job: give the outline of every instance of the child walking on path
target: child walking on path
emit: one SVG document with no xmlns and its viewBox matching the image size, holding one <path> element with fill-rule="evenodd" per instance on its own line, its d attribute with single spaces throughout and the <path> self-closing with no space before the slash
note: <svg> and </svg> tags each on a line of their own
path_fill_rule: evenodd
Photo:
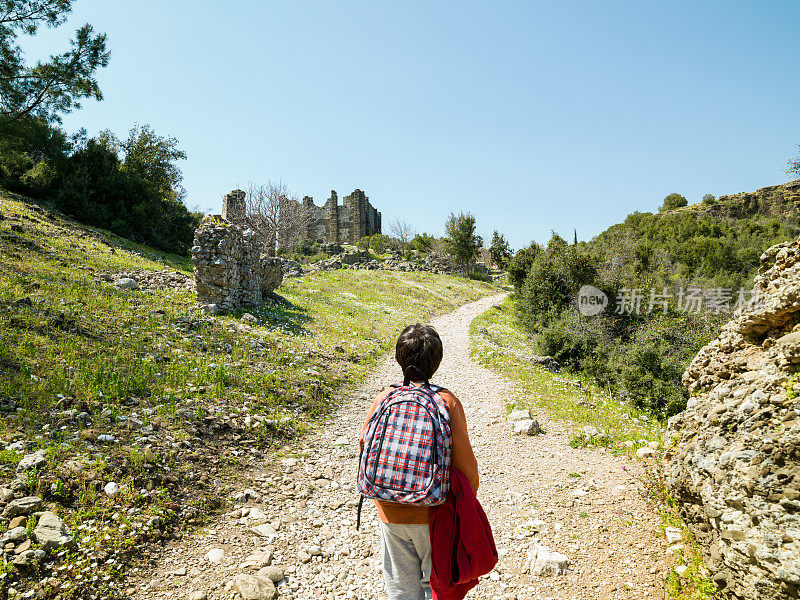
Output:
<svg viewBox="0 0 800 600">
<path fill-rule="evenodd" d="M 450 489 L 449 469 L 458 469 L 465 477 L 474 492 L 478 489 L 479 480 L 477 463 L 468 435 L 465 413 L 459 399 L 448 390 L 431 385 L 429 381 L 440 365 L 443 354 L 442 343 L 435 329 L 429 325 L 416 324 L 406 327 L 401 333 L 397 342 L 395 356 L 404 376 L 404 386 L 417 389 L 424 402 L 408 403 L 423 406 L 425 401 L 431 401 L 426 410 L 439 407 L 444 420 L 439 429 L 433 427 L 433 434 L 449 446 L 445 451 L 444 469 L 442 484 L 445 492 Z M 375 499 L 381 523 L 381 548 L 384 576 L 389 600 L 426 600 L 434 598 L 430 583 L 431 573 L 431 542 L 429 526 L 429 507 L 441 503 L 442 498 L 438 497 L 426 505 L 428 499 L 422 498 L 415 504 Z M 385 430 L 380 430 L 376 461 L 383 460 L 372 469 L 373 479 L 379 467 L 390 472 L 389 481 L 393 477 L 401 483 L 422 478 L 419 467 L 415 466 L 411 472 L 401 472 L 401 467 L 417 463 L 419 457 L 413 455 L 431 444 L 430 436 L 416 429 L 411 433 L 405 433 L 388 448 L 384 446 Z M 367 414 L 360 436 L 361 453 L 370 451 L 363 448 L 371 417 L 394 390 L 399 390 L 398 386 L 384 390 L 376 396 Z M 408 409 L 399 417 L 400 421 L 419 417 L 420 408 L 411 408 L 417 412 L 408 415 Z M 434 463 L 437 459 L 434 438 Z M 368 432 L 375 431 L 375 425 Z"/>
</svg>

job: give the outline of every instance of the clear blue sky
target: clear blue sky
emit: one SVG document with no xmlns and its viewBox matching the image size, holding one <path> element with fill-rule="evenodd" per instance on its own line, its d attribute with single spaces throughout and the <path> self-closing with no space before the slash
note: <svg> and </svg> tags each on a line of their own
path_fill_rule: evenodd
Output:
<svg viewBox="0 0 800 600">
<path fill-rule="evenodd" d="M 98 77 L 106 97 L 63 119 L 68 131 L 84 127 L 92 134 L 106 127 L 123 136 L 134 123 L 149 123 L 159 134 L 177 137 L 189 158 L 182 163 L 189 206 L 218 213 L 222 194 L 247 182 L 284 181 L 297 196 L 312 195 L 320 205 L 334 188 L 342 196 L 363 188 L 386 222 L 397 216 L 411 221 L 418 230 L 440 234 L 450 211 L 472 211 L 484 237 L 500 229 L 516 249 L 533 239 L 546 242 L 552 229 L 571 239 L 573 227 L 587 240 L 631 212 L 655 210 L 665 195 L 677 191 L 696 203 L 705 193 L 732 194 L 789 180 L 783 169 L 800 142 L 800 1 L 657 2 L 653 1 L 389 2 L 137 0 L 76 0 L 70 23 L 26 43 L 31 58 L 61 49 L 69 32 L 85 21 L 108 34 L 111 62 Z"/>
</svg>

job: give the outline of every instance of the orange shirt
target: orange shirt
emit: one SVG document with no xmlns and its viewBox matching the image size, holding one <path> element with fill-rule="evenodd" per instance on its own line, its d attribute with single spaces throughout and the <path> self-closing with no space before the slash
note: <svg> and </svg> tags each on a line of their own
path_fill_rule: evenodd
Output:
<svg viewBox="0 0 800 600">
<path fill-rule="evenodd" d="M 452 441 L 451 454 L 451 468 L 456 468 L 464 474 L 475 492 L 477 492 L 479 481 L 477 462 L 469 439 L 463 406 L 457 397 L 448 390 L 442 388 L 439 392 L 440 397 L 444 400 L 449 412 Z M 428 524 L 428 507 L 423 507 L 375 500 L 381 521 L 385 523 L 404 524 Z M 359 437 L 359 445 L 363 444 L 363 437 L 367 422 L 379 403 L 392 389 L 384 390 L 377 395 L 369 409 Z"/>
</svg>

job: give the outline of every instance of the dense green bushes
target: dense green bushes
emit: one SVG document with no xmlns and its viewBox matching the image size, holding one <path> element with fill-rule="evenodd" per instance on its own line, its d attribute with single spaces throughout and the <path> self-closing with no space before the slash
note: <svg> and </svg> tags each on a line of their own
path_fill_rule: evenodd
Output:
<svg viewBox="0 0 800 600">
<path fill-rule="evenodd" d="M 182 174 L 175 163 L 186 155 L 177 148 L 177 140 L 158 136 L 147 126 L 133 128 L 126 140 L 120 140 L 107 131 L 95 138 L 86 139 L 84 135 L 69 137 L 59 128 L 31 116 L 16 119 L 0 118 L 0 187 L 47 201 L 56 208 L 88 224 L 106 228 L 124 237 L 172 252 L 185 253 L 190 247 L 198 216 L 190 213 L 183 202 L 184 191 L 180 184 Z"/>
<path fill-rule="evenodd" d="M 412 247 L 419 252 L 424 253 L 432 250 L 436 241 L 435 237 L 427 233 L 415 234 L 415 236 L 410 243 Z"/>
<path fill-rule="evenodd" d="M 715 313 L 706 304 L 697 312 L 678 305 L 679 296 L 692 285 L 708 295 L 714 290 L 727 290 L 732 308 L 740 288 L 750 290 L 761 252 L 772 245 L 798 236 L 800 229 L 794 219 L 767 217 L 759 214 L 743 219 L 717 218 L 688 210 L 675 212 L 635 213 L 587 243 L 570 244 L 555 234 L 545 248 L 534 243 L 518 251 L 509 263 L 509 276 L 517 295 L 518 320 L 533 339 L 538 353 L 552 356 L 568 370 L 591 376 L 614 392 L 659 416 L 669 416 L 683 409 L 688 396 L 679 379 L 695 352 L 715 336 L 721 324 L 730 318 L 730 312 Z M 591 285 L 607 293 L 608 305 L 600 315 L 586 317 L 578 312 L 577 291 L 584 285 Z M 667 291 L 667 309 L 657 302 L 649 312 L 649 292 L 662 293 Z M 631 289 L 638 290 L 642 298 L 638 310 L 631 310 Z"/>
<path fill-rule="evenodd" d="M 389 241 L 387 236 L 380 234 L 375 234 L 370 237 L 369 242 L 369 247 L 375 254 L 380 255 L 385 254 Z"/>
<path fill-rule="evenodd" d="M 532 265 L 537 255 L 542 251 L 542 247 L 533 241 L 528 247 L 522 248 L 516 252 L 512 258 L 508 261 L 507 270 L 510 283 L 518 290 L 522 287 L 528 272 Z"/>
</svg>

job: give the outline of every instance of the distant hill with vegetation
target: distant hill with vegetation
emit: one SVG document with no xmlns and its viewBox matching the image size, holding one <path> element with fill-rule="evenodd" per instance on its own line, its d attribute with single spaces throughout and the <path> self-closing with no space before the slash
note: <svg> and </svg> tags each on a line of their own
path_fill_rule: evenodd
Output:
<svg viewBox="0 0 800 600">
<path fill-rule="evenodd" d="M 677 210 L 684 212 L 694 212 L 701 215 L 717 218 L 740 219 L 747 219 L 756 215 L 775 218 L 800 224 L 800 179 L 786 183 L 767 187 L 759 189 L 754 192 L 745 192 L 712 198 L 707 197 L 704 201 Z"/>
<path fill-rule="evenodd" d="M 689 206 L 681 195 L 671 193 L 658 213 L 635 212 L 589 241 L 570 244 L 555 233 L 546 246 L 533 243 L 517 252 L 508 269 L 517 294 L 518 319 L 542 354 L 551 355 L 567 368 L 590 375 L 631 401 L 664 417 L 682 410 L 688 396 L 680 382 L 681 373 L 699 348 L 715 336 L 719 327 L 741 303 L 755 300 L 749 294 L 761 255 L 768 247 L 800 236 L 800 179 L 751 192 L 718 197 L 708 195 L 699 203 Z M 578 311 L 577 294 L 582 285 L 592 285 L 608 295 L 608 307 L 598 316 L 584 316 Z"/>
</svg>

